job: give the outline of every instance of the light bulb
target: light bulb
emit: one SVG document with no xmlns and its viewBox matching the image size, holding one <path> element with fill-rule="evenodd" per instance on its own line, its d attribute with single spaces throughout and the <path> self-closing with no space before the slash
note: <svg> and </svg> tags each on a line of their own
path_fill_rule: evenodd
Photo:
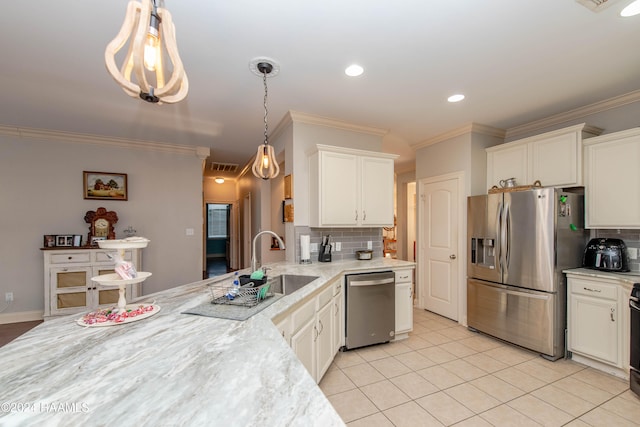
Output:
<svg viewBox="0 0 640 427">
<path fill-rule="evenodd" d="M 157 64 L 158 56 L 158 52 L 159 42 L 157 30 L 153 31 L 153 27 L 150 27 L 149 32 L 146 38 L 144 48 L 144 67 L 150 71 L 155 71 Z"/>
<path fill-rule="evenodd" d="M 262 162 L 262 167 L 266 169 L 270 168 L 269 167 L 269 158 L 268 153 L 266 148 L 263 153 Z"/>
</svg>

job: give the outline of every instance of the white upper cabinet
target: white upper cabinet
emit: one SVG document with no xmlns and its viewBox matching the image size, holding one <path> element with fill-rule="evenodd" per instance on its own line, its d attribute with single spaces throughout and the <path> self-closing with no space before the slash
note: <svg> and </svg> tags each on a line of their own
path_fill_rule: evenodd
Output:
<svg viewBox="0 0 640 427">
<path fill-rule="evenodd" d="M 640 127 L 605 135 L 585 141 L 585 200 L 586 210 L 585 218 L 586 228 L 640 229 Z"/>
<path fill-rule="evenodd" d="M 530 185 L 539 180 L 543 186 L 569 187 L 583 185 L 582 168 L 582 154 L 583 138 L 601 134 L 600 129 L 581 124 L 503 144 L 486 149 L 487 153 L 487 187 L 500 186 L 499 181 L 514 177 L 518 185 Z"/>
<path fill-rule="evenodd" d="M 369 227 L 392 226 L 394 213 L 393 201 L 394 179 L 394 164 L 393 159 L 398 156 L 381 153 L 318 145 L 318 151 L 310 156 L 309 180 L 310 184 L 310 227 Z"/>
<path fill-rule="evenodd" d="M 487 149 L 487 189 L 496 186 L 500 186 L 499 181 L 511 178 L 515 178 L 517 184 L 522 185 L 528 182 L 527 144 L 517 144 L 509 143 Z"/>
</svg>

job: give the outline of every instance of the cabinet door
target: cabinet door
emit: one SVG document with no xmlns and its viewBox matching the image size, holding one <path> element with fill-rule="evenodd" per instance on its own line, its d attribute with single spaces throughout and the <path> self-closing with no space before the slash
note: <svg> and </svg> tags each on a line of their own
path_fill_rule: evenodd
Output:
<svg viewBox="0 0 640 427">
<path fill-rule="evenodd" d="M 617 301 L 603 299 L 572 293 L 570 299 L 569 350 L 620 367 L 621 363 L 619 351 L 618 324 L 618 306 Z"/>
<path fill-rule="evenodd" d="M 320 226 L 341 226 L 356 225 L 359 219 L 358 206 L 358 159 L 355 155 L 327 152 L 320 152 L 320 159 L 321 164 L 319 173 L 320 177 Z"/>
<path fill-rule="evenodd" d="M 360 224 L 364 226 L 394 226 L 394 164 L 392 159 L 362 157 L 361 162 L 361 219 Z"/>
<path fill-rule="evenodd" d="M 96 282 L 92 282 L 92 290 L 95 295 L 91 308 L 95 308 L 99 305 L 113 305 L 117 304 L 119 297 L 119 288 L 107 287 L 102 286 Z M 98 267 L 93 267 L 92 272 L 92 277 L 115 273 L 113 266 L 102 266 Z M 125 296 L 128 303 L 131 297 L 130 293 L 131 285 L 128 285 Z"/>
<path fill-rule="evenodd" d="M 315 318 L 312 318 L 299 328 L 291 337 L 291 346 L 295 354 L 305 367 L 311 376 L 316 380 L 316 342 L 318 335 L 318 331 L 316 325 Z"/>
<path fill-rule="evenodd" d="M 335 355 L 333 339 L 334 317 L 334 313 L 333 300 L 331 300 L 317 311 L 317 322 L 318 336 L 316 342 L 317 366 L 316 381 L 319 382 L 329 367 L 333 360 L 333 356 Z"/>
<path fill-rule="evenodd" d="M 344 305 L 343 293 L 341 292 L 334 296 L 333 303 L 334 309 L 333 318 L 334 316 L 333 325 L 333 351 L 335 355 L 344 344 Z"/>
<path fill-rule="evenodd" d="M 91 285 L 90 279 L 92 270 L 91 267 L 55 267 L 50 269 L 50 294 L 51 314 L 55 315 L 76 313 L 91 305 L 92 301 L 92 295 L 89 289 Z"/>
<path fill-rule="evenodd" d="M 397 283 L 395 289 L 395 331 L 396 335 L 400 333 L 405 333 L 412 330 L 413 322 L 413 312 L 412 287 L 412 283 Z"/>
<path fill-rule="evenodd" d="M 640 191 L 637 186 L 640 181 L 640 132 L 620 132 L 621 136 L 617 140 L 613 134 L 608 135 L 604 142 L 588 145 L 585 150 L 585 180 L 586 228 L 640 228 Z M 603 137 L 590 139 L 589 142 L 603 140 Z"/>
<path fill-rule="evenodd" d="M 529 160 L 530 164 L 528 181 L 521 184 L 532 184 L 535 180 L 540 180 L 543 186 L 577 186 L 582 184 L 582 173 L 581 138 L 577 132 L 572 132 L 566 134 L 534 141 L 529 144 Z"/>
<path fill-rule="evenodd" d="M 528 149 L 527 145 L 523 143 L 501 148 L 494 148 L 487 151 L 487 189 L 495 185 L 500 186 L 499 181 L 515 177 L 517 185 L 526 185 L 529 177 L 528 170 Z"/>
<path fill-rule="evenodd" d="M 290 331 L 290 318 L 286 317 L 275 325 L 277 329 L 283 338 L 287 343 L 287 344 L 291 345 L 290 340 L 291 336 Z"/>
</svg>

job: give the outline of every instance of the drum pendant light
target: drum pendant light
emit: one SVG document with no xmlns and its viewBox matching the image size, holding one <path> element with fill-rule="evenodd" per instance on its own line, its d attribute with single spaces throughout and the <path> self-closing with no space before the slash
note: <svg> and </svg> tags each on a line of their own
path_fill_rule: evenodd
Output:
<svg viewBox="0 0 640 427">
<path fill-rule="evenodd" d="M 266 180 L 276 177 L 279 173 L 279 167 L 275 155 L 274 147 L 268 144 L 268 132 L 267 117 L 268 113 L 267 106 L 267 97 L 268 95 L 266 78 L 274 69 L 273 64 L 265 60 L 256 64 L 256 71 L 262 73 L 264 89 L 264 143 L 258 147 L 256 157 L 252 169 L 254 175 L 259 178 Z"/>
<path fill-rule="evenodd" d="M 109 73 L 128 95 L 153 103 L 175 103 L 184 99 L 188 91 L 188 80 L 181 60 L 178 53 L 174 26 L 171 15 L 165 8 L 156 6 L 156 0 L 131 0 L 128 4 L 124 22 L 118 34 L 107 46 L 105 52 L 105 64 Z M 129 47 L 120 69 L 116 64 L 116 55 L 128 41 Z M 168 68 L 165 63 L 165 58 L 172 63 L 172 69 Z M 170 72 L 170 79 L 166 79 Z"/>
</svg>

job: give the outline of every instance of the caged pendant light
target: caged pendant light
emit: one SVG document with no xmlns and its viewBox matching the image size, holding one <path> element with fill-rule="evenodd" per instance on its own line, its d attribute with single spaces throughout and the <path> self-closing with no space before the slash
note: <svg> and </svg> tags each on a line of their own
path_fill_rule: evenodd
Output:
<svg viewBox="0 0 640 427">
<path fill-rule="evenodd" d="M 105 64 L 109 73 L 128 95 L 140 98 L 151 103 L 175 103 L 184 99 L 188 91 L 188 80 L 178 52 L 173 21 L 169 11 L 156 5 L 157 0 L 131 0 L 128 4 L 124 22 L 118 34 L 107 46 L 105 52 Z M 128 41 L 129 43 L 128 51 L 119 70 L 116 64 L 116 55 Z M 166 61 L 171 63 L 172 69 L 168 69 Z M 169 73 L 171 78 L 166 79 Z M 165 52 L 167 57 L 165 62 Z"/>
<path fill-rule="evenodd" d="M 269 73 L 273 76 L 277 73 L 278 69 L 274 69 L 274 64 L 266 59 L 261 59 L 255 65 L 255 69 L 251 66 L 255 74 L 261 73 L 263 78 L 264 92 L 264 143 L 258 147 L 256 157 L 252 169 L 254 175 L 259 178 L 266 180 L 274 178 L 279 174 L 279 166 L 276 159 L 274 148 L 268 142 L 268 132 L 267 117 L 268 113 L 267 106 L 267 98 L 268 94 L 266 78 Z"/>
</svg>

